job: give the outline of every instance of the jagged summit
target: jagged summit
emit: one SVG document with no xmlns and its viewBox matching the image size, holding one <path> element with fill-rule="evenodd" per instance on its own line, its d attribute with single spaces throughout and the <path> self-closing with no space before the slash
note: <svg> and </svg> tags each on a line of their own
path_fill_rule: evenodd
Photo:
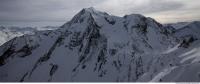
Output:
<svg viewBox="0 0 200 84">
<path fill-rule="evenodd" d="M 108 23 L 108 24 L 114 25 L 116 22 L 120 22 L 122 21 L 127 24 L 131 22 L 133 25 L 142 24 L 142 25 L 145 24 L 150 23 L 148 24 L 152 26 L 155 25 L 163 26 L 157 22 L 153 19 L 148 17 L 146 17 L 140 14 L 135 14 L 125 15 L 124 17 L 120 17 L 107 14 L 107 13 L 99 11 L 92 7 L 89 8 L 84 8 L 79 12 L 68 22 L 61 27 L 64 28 L 62 27 L 67 27 L 71 24 L 77 23 L 81 24 L 82 23 L 86 24 L 89 18 L 93 18 L 93 22 L 94 21 L 100 26 L 102 26 Z M 107 23 L 105 23 L 106 21 Z"/>
<path fill-rule="evenodd" d="M 62 26 L 62 28 L 70 24 L 77 23 L 81 23 L 89 19 L 90 17 L 90 19 L 93 18 L 94 20 L 94 17 L 98 17 L 104 15 L 108 15 L 105 13 L 101 12 L 97 10 L 92 7 L 88 8 L 84 8 L 79 12 L 68 22 Z"/>
<path fill-rule="evenodd" d="M 107 13 L 103 12 L 100 11 L 95 9 L 96 8 L 91 7 L 89 8 L 84 8 L 77 14 L 74 16 L 81 15 L 90 15 L 88 14 L 95 15 L 109 15 Z"/>
<path fill-rule="evenodd" d="M 82 10 L 92 13 L 99 12 L 101 12 L 97 10 L 93 7 L 88 7 L 90 8 L 83 8 Z"/>
<path fill-rule="evenodd" d="M 109 15 L 105 12 L 103 12 L 98 10 L 93 7 L 88 7 L 90 8 L 84 8 L 83 7 L 82 12 L 83 10 L 92 14 L 99 15 L 97 14 L 101 15 L 99 14 L 105 15 Z"/>
</svg>

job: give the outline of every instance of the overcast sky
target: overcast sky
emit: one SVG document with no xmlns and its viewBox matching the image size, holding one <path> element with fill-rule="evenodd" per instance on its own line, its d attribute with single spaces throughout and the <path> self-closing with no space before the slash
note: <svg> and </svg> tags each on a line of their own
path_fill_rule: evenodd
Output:
<svg viewBox="0 0 200 84">
<path fill-rule="evenodd" d="M 200 0 L 0 0 L 0 21 L 3 22 L 42 22 L 46 21 L 55 22 L 65 22 L 69 20 L 78 12 L 83 8 L 93 7 L 97 9 L 98 10 L 107 12 L 114 15 L 121 16 L 134 13 L 137 14 L 142 14 L 146 16 L 154 18 L 158 21 L 163 23 L 167 23 L 183 21 L 187 21 L 200 20 Z"/>
</svg>

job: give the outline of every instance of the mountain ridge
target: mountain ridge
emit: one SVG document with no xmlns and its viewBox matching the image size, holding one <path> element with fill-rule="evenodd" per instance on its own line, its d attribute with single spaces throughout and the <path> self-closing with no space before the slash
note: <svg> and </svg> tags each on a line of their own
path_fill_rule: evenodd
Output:
<svg viewBox="0 0 200 84">
<path fill-rule="evenodd" d="M 200 50 L 199 40 L 192 37 L 187 40 L 181 39 L 177 35 L 177 31 L 171 26 L 165 26 L 157 22 L 153 18 L 148 18 L 142 15 L 133 14 L 122 17 L 113 16 L 103 12 L 98 11 L 93 8 L 85 8 L 75 15 L 71 20 L 55 30 L 37 32 L 33 35 L 25 35 L 11 40 L 0 47 L 0 81 L 11 81 L 26 82 L 35 81 L 40 82 L 44 81 L 62 82 L 60 81 L 77 82 L 117 82 L 151 82 L 149 81 L 158 82 L 169 81 L 193 82 L 200 81 L 199 78 L 200 65 L 199 63 L 200 59 L 198 54 Z M 191 74 L 189 79 L 186 75 Z"/>
</svg>

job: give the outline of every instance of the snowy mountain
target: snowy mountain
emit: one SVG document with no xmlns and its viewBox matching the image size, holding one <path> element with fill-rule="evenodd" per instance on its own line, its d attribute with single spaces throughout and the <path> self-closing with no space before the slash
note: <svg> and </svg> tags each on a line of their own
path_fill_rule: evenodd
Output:
<svg viewBox="0 0 200 84">
<path fill-rule="evenodd" d="M 178 22 L 176 23 L 163 24 L 165 25 L 169 25 L 177 29 L 179 29 L 191 23 L 189 22 Z"/>
<path fill-rule="evenodd" d="M 191 22 L 184 26 L 179 29 L 177 29 L 176 34 L 177 36 L 181 38 L 181 37 L 190 36 L 194 36 L 192 37 L 200 39 L 200 35 L 199 37 L 200 33 L 200 21 L 193 21 L 195 22 Z"/>
<path fill-rule="evenodd" d="M 48 26 L 39 28 L 37 27 L 22 27 L 8 26 L 0 26 L 0 45 L 1 45 L 6 42 L 18 36 L 21 36 L 25 34 L 34 34 L 34 32 L 42 30 L 51 30 L 59 28 L 57 27 Z"/>
<path fill-rule="evenodd" d="M 170 82 L 200 82 L 200 42 L 197 37 L 186 39 L 188 32 L 189 28 L 196 29 L 200 28 L 196 23 L 193 25 L 189 25 L 181 30 L 177 30 L 170 26 L 164 26 L 153 19 L 137 14 L 127 15 L 123 17 L 113 16 L 106 13 L 98 11 L 93 8 L 85 8 L 73 17 L 72 20 L 66 23 L 56 30 L 39 31 L 31 35 L 24 35 L 20 37 L 17 37 L 4 44 L 0 47 L 0 81 L 34 82 L 35 81 L 39 82 L 52 81 L 62 82 L 66 81 L 71 82 L 92 82 L 96 81 L 105 82 L 122 82 L 126 81 L 131 82 L 161 82 L 165 81 Z M 192 35 L 200 34 L 196 31 L 191 30 L 191 32 L 197 32 Z M 181 32 L 181 35 L 177 34 Z"/>
</svg>

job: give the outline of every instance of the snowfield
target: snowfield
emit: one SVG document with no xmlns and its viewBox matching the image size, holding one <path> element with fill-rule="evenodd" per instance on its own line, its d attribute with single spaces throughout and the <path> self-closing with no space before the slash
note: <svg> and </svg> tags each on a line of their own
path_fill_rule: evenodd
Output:
<svg viewBox="0 0 200 84">
<path fill-rule="evenodd" d="M 200 22 L 197 21 L 189 23 L 181 28 L 176 28 L 171 25 L 163 25 L 151 18 L 136 14 L 127 15 L 123 17 L 121 17 L 110 15 L 104 12 L 98 11 L 93 8 L 84 8 L 69 21 L 56 30 L 37 31 L 33 34 L 28 34 L 11 39 L 0 47 L 0 81 L 3 82 L 200 82 Z"/>
</svg>

